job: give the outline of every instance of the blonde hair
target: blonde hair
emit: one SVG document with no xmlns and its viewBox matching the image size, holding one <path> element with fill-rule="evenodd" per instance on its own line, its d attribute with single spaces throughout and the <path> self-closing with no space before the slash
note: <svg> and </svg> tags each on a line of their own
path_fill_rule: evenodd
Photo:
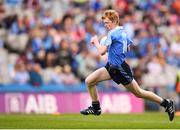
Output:
<svg viewBox="0 0 180 130">
<path fill-rule="evenodd" d="M 119 15 L 117 11 L 113 10 L 108 10 L 104 11 L 104 12 L 102 16 L 102 20 L 106 19 L 107 18 L 111 21 L 116 23 L 118 26 L 119 22 Z"/>
</svg>

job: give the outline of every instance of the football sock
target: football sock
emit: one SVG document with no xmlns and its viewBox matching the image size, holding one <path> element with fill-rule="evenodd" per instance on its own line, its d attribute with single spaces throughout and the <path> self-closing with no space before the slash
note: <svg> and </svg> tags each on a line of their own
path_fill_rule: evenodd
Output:
<svg viewBox="0 0 180 130">
<path fill-rule="evenodd" d="M 166 107 L 168 105 L 168 101 L 166 99 L 162 99 L 164 100 L 160 103 L 161 106 Z"/>
<path fill-rule="evenodd" d="M 93 100 L 92 105 L 95 110 L 99 110 L 100 108 L 100 102 L 98 101 L 94 101 Z"/>
</svg>

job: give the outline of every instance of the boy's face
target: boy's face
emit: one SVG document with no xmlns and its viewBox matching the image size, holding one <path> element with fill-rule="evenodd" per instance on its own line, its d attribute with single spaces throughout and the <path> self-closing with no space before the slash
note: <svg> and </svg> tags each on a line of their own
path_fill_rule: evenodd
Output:
<svg viewBox="0 0 180 130">
<path fill-rule="evenodd" d="M 104 25 L 107 30 L 110 30 L 114 28 L 115 26 L 116 28 L 116 24 L 107 18 L 106 17 L 103 21 Z"/>
</svg>

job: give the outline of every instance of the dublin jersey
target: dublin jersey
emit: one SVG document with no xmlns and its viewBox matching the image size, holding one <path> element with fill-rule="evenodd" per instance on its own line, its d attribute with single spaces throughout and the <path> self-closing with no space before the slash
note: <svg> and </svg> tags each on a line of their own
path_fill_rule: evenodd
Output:
<svg viewBox="0 0 180 130">
<path fill-rule="evenodd" d="M 108 46 L 108 63 L 110 63 L 110 64 L 118 66 L 122 64 L 125 60 L 126 55 L 127 51 L 129 45 L 133 43 L 132 41 L 127 35 L 125 31 L 122 26 L 117 26 L 117 27 L 113 29 L 108 32 L 107 39 L 102 43 L 100 44 L 107 46 Z"/>
</svg>

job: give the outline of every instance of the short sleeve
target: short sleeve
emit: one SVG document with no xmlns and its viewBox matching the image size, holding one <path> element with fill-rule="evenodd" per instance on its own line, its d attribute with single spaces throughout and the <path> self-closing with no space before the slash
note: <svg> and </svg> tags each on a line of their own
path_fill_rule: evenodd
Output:
<svg viewBox="0 0 180 130">
<path fill-rule="evenodd" d="M 128 46 L 133 44 L 132 38 L 131 40 L 128 36 L 127 38 L 127 44 Z"/>
<path fill-rule="evenodd" d="M 103 45 L 108 46 L 112 44 L 111 33 L 109 32 L 107 36 L 106 36 L 101 39 L 100 44 Z"/>
</svg>

